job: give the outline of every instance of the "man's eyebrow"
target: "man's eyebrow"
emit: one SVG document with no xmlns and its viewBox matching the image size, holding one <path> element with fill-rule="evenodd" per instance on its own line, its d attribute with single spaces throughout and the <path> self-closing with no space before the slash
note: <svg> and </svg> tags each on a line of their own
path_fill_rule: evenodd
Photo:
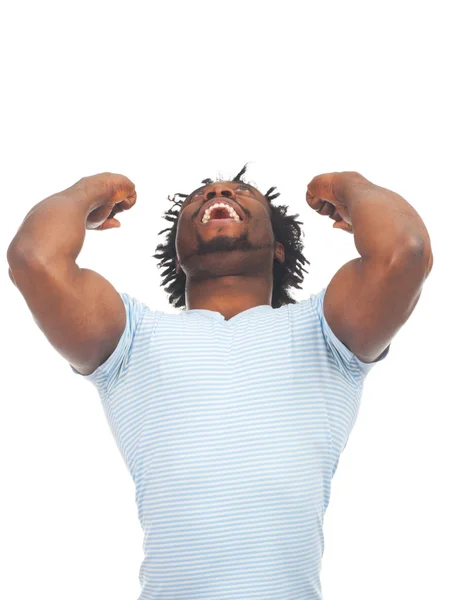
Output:
<svg viewBox="0 0 449 600">
<path fill-rule="evenodd" d="M 251 185 L 244 182 L 239 182 L 239 184 L 243 185 L 248 188 L 255 197 L 261 196 L 264 197 L 264 196 L 258 189 Z"/>
<path fill-rule="evenodd" d="M 230 183 L 231 183 L 235 184 L 242 185 L 248 188 L 256 197 L 256 193 L 260 193 L 257 189 L 252 186 L 251 185 L 241 181 L 231 181 Z M 208 184 L 206 185 L 200 186 L 200 187 L 191 192 L 188 196 L 189 199 L 192 196 L 197 192 L 202 189 L 207 187 L 212 184 Z M 213 182 L 216 183 L 218 182 Z"/>
<path fill-rule="evenodd" d="M 239 184 L 244 186 L 248 188 L 249 190 L 253 192 L 253 193 L 258 192 L 258 190 L 249 184 L 247 184 L 244 182 L 239 182 Z"/>
</svg>

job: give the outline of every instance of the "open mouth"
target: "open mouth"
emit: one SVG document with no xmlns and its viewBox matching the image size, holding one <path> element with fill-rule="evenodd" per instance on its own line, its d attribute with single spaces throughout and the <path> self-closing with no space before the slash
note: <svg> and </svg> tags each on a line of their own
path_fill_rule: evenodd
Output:
<svg viewBox="0 0 449 600">
<path fill-rule="evenodd" d="M 222 222 L 239 222 L 242 220 L 238 214 L 233 207 L 226 203 L 222 202 L 217 202 L 212 205 L 205 211 L 201 220 L 201 224 L 206 224 L 213 221 Z"/>
<path fill-rule="evenodd" d="M 204 226 L 207 225 L 211 226 L 216 225 L 220 226 L 221 225 L 234 224 L 242 222 L 240 220 L 236 221 L 235 219 L 231 218 L 222 218 L 220 219 L 211 219 L 207 221 L 200 223 Z"/>
</svg>

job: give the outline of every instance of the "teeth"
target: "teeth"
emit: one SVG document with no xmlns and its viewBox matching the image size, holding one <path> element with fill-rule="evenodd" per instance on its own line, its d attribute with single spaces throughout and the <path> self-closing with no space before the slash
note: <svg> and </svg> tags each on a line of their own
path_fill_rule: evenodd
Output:
<svg viewBox="0 0 449 600">
<path fill-rule="evenodd" d="M 223 208 L 227 209 L 232 219 L 233 217 L 235 221 L 240 221 L 240 218 L 236 212 L 232 207 L 225 203 L 215 203 L 215 204 L 208 208 L 205 212 L 202 221 L 202 223 L 207 223 L 210 219 L 210 215 L 212 211 L 213 210 L 217 208 Z"/>
</svg>

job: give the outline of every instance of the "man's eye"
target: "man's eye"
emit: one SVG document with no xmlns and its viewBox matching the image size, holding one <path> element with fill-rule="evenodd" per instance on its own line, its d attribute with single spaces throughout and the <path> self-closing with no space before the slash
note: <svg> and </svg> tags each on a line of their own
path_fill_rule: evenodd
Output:
<svg viewBox="0 0 449 600">
<path fill-rule="evenodd" d="M 242 189 L 246 191 L 249 191 L 249 188 L 245 185 L 240 185 L 236 188 L 238 189 Z"/>
</svg>

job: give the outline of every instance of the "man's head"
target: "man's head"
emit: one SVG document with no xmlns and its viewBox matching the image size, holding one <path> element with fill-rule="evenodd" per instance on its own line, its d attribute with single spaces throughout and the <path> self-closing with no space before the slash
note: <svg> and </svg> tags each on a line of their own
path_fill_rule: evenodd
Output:
<svg viewBox="0 0 449 600">
<path fill-rule="evenodd" d="M 246 170 L 246 164 L 235 178 L 229 181 L 205 179 L 202 186 L 190 194 L 176 194 L 172 201 L 179 207 L 179 211 L 168 210 L 164 218 L 173 222 L 173 226 L 158 233 L 169 232 L 165 244 L 159 244 L 156 249 L 160 251 L 154 258 L 160 258 L 159 267 L 168 267 L 162 274 L 165 278 L 161 285 L 172 283 L 164 289 L 170 294 L 169 301 L 176 307 L 186 307 L 185 293 L 187 281 L 194 279 L 198 281 L 220 277 L 257 274 L 265 276 L 273 287 L 271 305 L 275 308 L 296 301 L 287 294 L 287 287 L 301 287 L 304 269 L 300 266 L 309 261 L 302 256 L 301 229 L 295 219 L 298 215 L 286 216 L 287 206 L 274 207 L 271 203 L 280 193 L 270 195 L 276 188 L 272 188 L 264 195 L 256 188 L 240 179 Z M 175 201 L 176 195 L 185 198 L 183 202 Z M 224 203 L 226 207 L 220 207 L 216 204 Z"/>
</svg>

